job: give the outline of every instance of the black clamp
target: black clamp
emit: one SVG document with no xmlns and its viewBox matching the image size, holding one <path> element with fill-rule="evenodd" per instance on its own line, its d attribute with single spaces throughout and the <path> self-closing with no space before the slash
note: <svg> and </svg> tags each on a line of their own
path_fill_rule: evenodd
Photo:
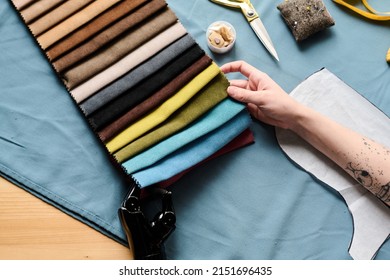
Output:
<svg viewBox="0 0 390 280">
<path fill-rule="evenodd" d="M 176 218 L 172 201 L 172 193 L 167 190 L 159 188 L 151 188 L 148 192 L 148 198 L 157 197 L 161 199 L 162 205 L 161 211 L 156 214 L 154 218 L 150 221 L 147 219 L 143 210 L 141 199 L 141 190 L 137 185 L 129 192 L 118 211 L 121 222 L 126 234 L 129 245 L 133 251 L 135 259 L 165 259 L 165 253 L 163 247 L 164 242 L 175 229 Z"/>
</svg>

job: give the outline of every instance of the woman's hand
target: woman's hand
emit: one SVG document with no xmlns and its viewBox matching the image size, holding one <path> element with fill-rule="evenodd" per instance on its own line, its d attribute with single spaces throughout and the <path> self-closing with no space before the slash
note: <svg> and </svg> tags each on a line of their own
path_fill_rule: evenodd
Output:
<svg viewBox="0 0 390 280">
<path fill-rule="evenodd" d="M 229 95 L 236 100 L 246 103 L 252 115 L 256 118 L 268 124 L 292 130 L 318 150 L 332 160 L 347 172 L 358 182 L 383 201 L 390 208 L 390 159 L 390 150 L 364 136 L 341 125 L 316 111 L 297 102 L 290 96 L 266 74 L 243 61 L 236 61 L 222 66 L 221 70 L 225 73 L 238 72 L 244 75 L 247 79 L 243 80 L 231 80 L 227 91 Z"/>
<path fill-rule="evenodd" d="M 268 124 L 284 128 L 292 128 L 296 119 L 306 108 L 292 98 L 275 82 L 267 75 L 244 61 L 236 61 L 222 65 L 221 69 L 225 74 L 235 72 L 239 72 L 248 79 L 236 80 L 231 80 L 230 85 L 227 90 L 228 94 L 234 99 L 247 104 L 248 109 L 255 118 Z"/>
</svg>

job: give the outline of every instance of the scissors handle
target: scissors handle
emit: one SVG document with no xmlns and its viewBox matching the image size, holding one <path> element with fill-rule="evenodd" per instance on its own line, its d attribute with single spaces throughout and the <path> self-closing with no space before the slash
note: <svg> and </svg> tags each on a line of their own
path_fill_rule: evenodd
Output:
<svg viewBox="0 0 390 280">
<path fill-rule="evenodd" d="M 242 0 L 236 0 L 238 1 L 230 0 L 210 0 L 210 1 L 221 5 L 230 7 L 235 8 L 240 8 L 240 4 L 244 1 Z"/>
<path fill-rule="evenodd" d="M 250 0 L 210 0 L 210 1 L 221 5 L 230 7 L 235 8 L 240 8 L 242 11 L 248 22 L 250 22 L 254 20 L 259 17 L 258 14 L 252 4 L 251 4 Z"/>
</svg>

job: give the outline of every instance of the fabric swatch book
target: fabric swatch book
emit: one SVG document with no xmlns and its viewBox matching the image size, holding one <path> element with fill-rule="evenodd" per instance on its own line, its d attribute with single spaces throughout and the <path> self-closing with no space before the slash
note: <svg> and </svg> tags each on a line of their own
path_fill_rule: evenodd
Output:
<svg viewBox="0 0 390 280">
<path fill-rule="evenodd" d="M 253 142 L 253 136 L 249 130 L 250 118 L 243 105 L 228 98 L 226 91 L 228 81 L 218 67 L 190 35 L 164 0 L 52 1 L 26 1 L 16 0 L 12 2 L 53 69 L 53 75 L 59 78 L 103 146 L 111 162 L 128 184 L 128 188 L 162 187 L 170 185 L 195 166 L 216 156 L 249 144 Z M 62 204 L 62 194 L 54 197 L 54 204 Z M 35 189 L 42 197 L 47 195 Z M 70 207 L 71 212 L 80 212 Z M 62 108 L 56 108 L 60 114 Z"/>
</svg>

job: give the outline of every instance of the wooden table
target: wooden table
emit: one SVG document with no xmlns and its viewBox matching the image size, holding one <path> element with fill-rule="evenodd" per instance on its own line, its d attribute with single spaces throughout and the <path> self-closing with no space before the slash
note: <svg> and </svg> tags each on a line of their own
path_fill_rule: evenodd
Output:
<svg viewBox="0 0 390 280">
<path fill-rule="evenodd" d="M 40 260 L 58 259 L 62 260 L 99 259 L 103 260 L 114 259 L 132 259 L 132 254 L 129 249 L 59 210 L 0 177 L 0 260 L 7 260 L 33 259 Z"/>
</svg>

